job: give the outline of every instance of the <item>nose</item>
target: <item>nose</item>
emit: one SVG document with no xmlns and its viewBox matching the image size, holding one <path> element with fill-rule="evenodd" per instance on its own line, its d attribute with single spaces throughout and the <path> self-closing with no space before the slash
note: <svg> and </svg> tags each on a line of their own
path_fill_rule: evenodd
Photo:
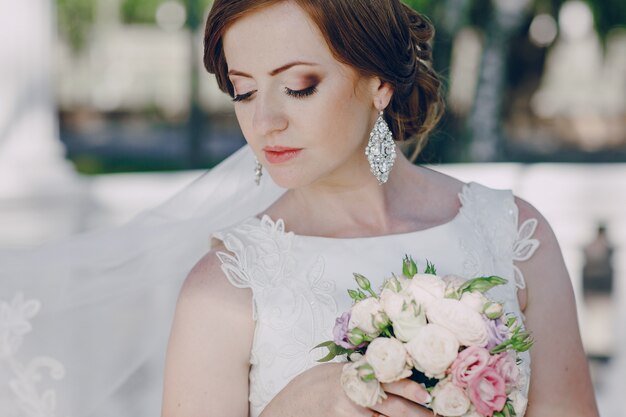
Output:
<svg viewBox="0 0 626 417">
<path fill-rule="evenodd" d="M 253 118 L 253 128 L 258 135 L 265 136 L 270 136 L 286 129 L 287 127 L 287 118 L 281 105 L 276 98 L 266 95 L 259 94 L 254 102 L 256 107 Z"/>
</svg>

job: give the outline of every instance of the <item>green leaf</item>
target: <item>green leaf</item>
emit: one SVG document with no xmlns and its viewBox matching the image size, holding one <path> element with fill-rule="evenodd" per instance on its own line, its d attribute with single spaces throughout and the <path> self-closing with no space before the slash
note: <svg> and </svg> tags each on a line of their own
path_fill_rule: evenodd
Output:
<svg viewBox="0 0 626 417">
<path fill-rule="evenodd" d="M 509 401 L 506 402 L 505 408 L 508 412 L 510 417 L 516 417 L 516 413 L 513 404 Z"/>
<path fill-rule="evenodd" d="M 323 347 L 326 347 L 336 344 L 332 341 L 325 341 L 312 348 L 311 350 Z"/>
<path fill-rule="evenodd" d="M 337 355 L 332 352 L 329 352 L 327 355 L 322 358 L 317 360 L 317 362 L 323 363 L 328 362 L 335 358 Z"/>
<path fill-rule="evenodd" d="M 494 276 L 487 277 L 480 277 L 468 280 L 457 290 L 461 293 L 476 291 L 483 293 L 498 285 L 502 285 L 507 283 L 508 281 L 500 277 Z"/>
<path fill-rule="evenodd" d="M 424 272 L 426 274 L 438 275 L 435 267 L 434 264 L 427 260 L 426 261 L 426 268 Z"/>
<path fill-rule="evenodd" d="M 490 350 L 491 355 L 492 354 L 495 354 L 500 353 L 506 351 L 509 347 L 511 342 L 508 340 L 496 346 Z"/>
<path fill-rule="evenodd" d="M 327 362 L 333 359 L 337 356 L 345 354 L 350 354 L 355 350 L 343 348 L 332 341 L 326 341 L 319 344 L 310 350 L 318 348 L 326 347 L 329 351 L 327 355 L 317 361 L 320 362 Z"/>
</svg>

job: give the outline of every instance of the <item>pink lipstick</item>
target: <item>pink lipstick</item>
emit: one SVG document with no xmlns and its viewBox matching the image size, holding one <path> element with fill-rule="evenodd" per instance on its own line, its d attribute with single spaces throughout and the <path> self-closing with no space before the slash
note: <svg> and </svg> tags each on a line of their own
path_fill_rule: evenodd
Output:
<svg viewBox="0 0 626 417">
<path fill-rule="evenodd" d="M 294 158 L 299 155 L 303 148 L 294 148 L 279 146 L 268 146 L 263 148 L 265 155 L 267 161 L 272 164 L 284 163 Z"/>
</svg>

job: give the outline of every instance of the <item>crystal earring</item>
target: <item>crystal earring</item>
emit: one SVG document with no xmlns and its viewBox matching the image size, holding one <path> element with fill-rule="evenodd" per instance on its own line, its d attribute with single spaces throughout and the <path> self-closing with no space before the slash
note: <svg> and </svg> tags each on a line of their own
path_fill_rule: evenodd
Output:
<svg viewBox="0 0 626 417">
<path fill-rule="evenodd" d="M 383 184 L 388 180 L 388 176 L 394 164 L 396 157 L 395 143 L 391 132 L 383 116 L 383 112 L 381 110 L 374 126 L 370 134 L 368 144 L 365 150 L 365 155 L 367 156 L 372 174 L 378 179 L 379 184 Z"/>
<path fill-rule="evenodd" d="M 255 159 L 255 184 L 256 182 L 257 186 L 261 184 L 260 183 L 261 177 L 263 173 L 262 170 L 263 166 L 261 164 L 258 160 L 259 159 Z"/>
</svg>

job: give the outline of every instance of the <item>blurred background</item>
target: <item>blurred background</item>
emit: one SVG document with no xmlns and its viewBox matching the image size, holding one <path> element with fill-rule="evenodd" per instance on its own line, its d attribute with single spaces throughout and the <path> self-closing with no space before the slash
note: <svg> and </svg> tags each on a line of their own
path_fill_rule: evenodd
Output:
<svg viewBox="0 0 626 417">
<path fill-rule="evenodd" d="M 229 97 L 219 92 L 213 77 L 205 73 L 201 62 L 203 25 L 211 0 L 0 0 L 0 247 L 24 247 L 122 223 L 144 209 L 157 205 L 244 144 Z M 448 112 L 418 160 L 467 181 L 474 180 L 496 188 L 510 188 L 541 210 L 559 238 L 577 297 L 579 318 L 603 417 L 623 416 L 620 398 L 626 391 L 626 153 L 626 2 L 620 0 L 416 0 L 405 2 L 430 17 L 438 31 L 434 43 L 435 66 L 444 79 Z"/>
</svg>

